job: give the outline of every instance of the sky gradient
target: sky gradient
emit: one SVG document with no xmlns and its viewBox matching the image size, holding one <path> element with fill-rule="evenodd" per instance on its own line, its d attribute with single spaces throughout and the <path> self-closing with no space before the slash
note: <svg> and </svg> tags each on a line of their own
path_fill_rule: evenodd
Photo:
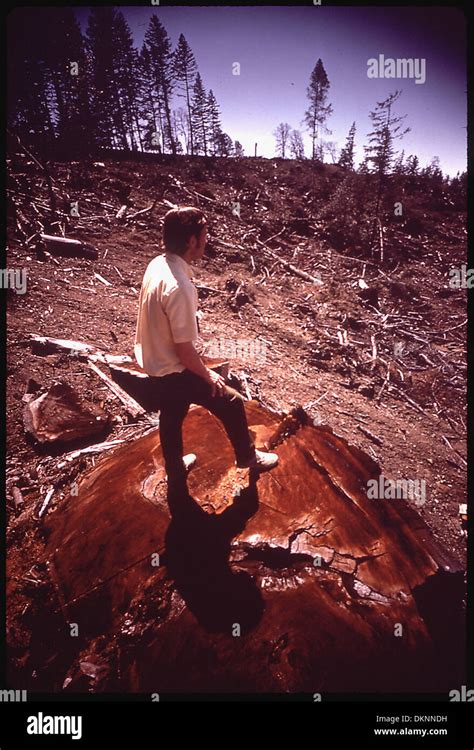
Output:
<svg viewBox="0 0 474 750">
<path fill-rule="evenodd" d="M 302 122 L 308 103 L 306 92 L 311 73 L 318 58 L 322 59 L 331 85 L 328 100 L 333 105 L 333 114 L 327 123 L 333 134 L 324 137 L 342 147 L 352 122 L 356 121 L 356 163 L 360 161 L 371 125 L 369 114 L 375 105 L 397 89 L 403 90 L 394 113 L 407 116 L 404 124 L 412 129 L 395 148 L 419 156 L 421 165 L 428 164 L 434 156 L 439 156 L 442 170 L 452 176 L 467 168 L 467 91 L 465 20 L 462 12 L 454 8 L 418 7 L 219 7 L 124 7 L 122 11 L 132 30 L 136 46 L 141 47 L 150 16 L 155 13 L 168 31 L 174 50 L 180 33 L 184 34 L 194 53 L 206 90 L 212 89 L 220 106 L 222 126 L 232 139 L 241 141 L 247 155 L 253 155 L 256 141 L 259 156 L 275 157 L 274 131 L 279 122 L 287 122 L 304 133 L 305 153 L 310 156 L 310 140 Z M 426 62 L 426 83 L 417 85 L 414 79 L 368 78 L 367 61 L 381 54 L 388 58 L 424 58 Z M 77 8 L 76 12 L 85 32 L 88 8 Z M 240 76 L 231 74 L 234 62 L 240 62 Z M 184 100 L 176 99 L 173 106 L 182 106 Z"/>
</svg>

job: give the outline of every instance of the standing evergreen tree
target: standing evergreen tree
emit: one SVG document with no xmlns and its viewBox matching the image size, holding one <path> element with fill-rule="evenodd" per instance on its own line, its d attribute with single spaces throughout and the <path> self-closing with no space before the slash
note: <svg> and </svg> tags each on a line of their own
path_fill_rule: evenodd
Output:
<svg viewBox="0 0 474 750">
<path fill-rule="evenodd" d="M 194 153 L 194 137 L 192 123 L 192 118 L 191 95 L 197 72 L 197 64 L 193 53 L 188 43 L 183 34 L 180 34 L 177 47 L 174 53 L 173 62 L 173 68 L 175 81 L 179 96 L 184 96 L 186 101 L 186 106 L 189 134 L 186 140 L 189 139 L 191 155 Z"/>
<path fill-rule="evenodd" d="M 234 155 L 233 141 L 227 133 L 221 132 L 218 139 L 219 143 L 217 155 L 226 157 Z"/>
<path fill-rule="evenodd" d="M 388 175 L 394 159 L 394 141 L 401 138 L 411 129 L 409 128 L 402 130 L 402 123 L 406 116 L 393 116 L 393 106 L 400 96 L 401 91 L 396 91 L 383 101 L 377 103 L 376 109 L 369 114 L 373 124 L 373 131 L 368 134 L 369 146 L 364 147 L 369 170 L 377 175 L 377 193 L 374 217 L 374 233 L 375 231 L 375 224 L 379 219 L 380 207 Z"/>
<path fill-rule="evenodd" d="M 371 171 L 384 179 L 391 169 L 394 157 L 394 141 L 401 138 L 410 131 L 410 127 L 402 130 L 402 123 L 406 116 L 394 116 L 392 110 L 401 93 L 397 91 L 378 104 L 370 114 L 374 130 L 368 134 L 369 146 L 364 147 L 368 162 L 372 164 Z"/>
<path fill-rule="evenodd" d="M 134 151 L 142 147 L 139 119 L 139 100 L 137 88 L 137 80 L 139 80 L 139 59 L 137 51 L 134 47 L 132 34 L 129 26 L 122 12 L 118 10 L 115 19 L 115 63 L 114 67 L 122 115 L 124 119 L 127 136 L 128 145 Z"/>
<path fill-rule="evenodd" d="M 244 150 L 242 145 L 237 139 L 234 143 L 234 156 L 237 158 L 242 158 L 244 155 Z"/>
<path fill-rule="evenodd" d="M 194 153 L 208 155 L 209 141 L 209 116 L 207 102 L 207 98 L 200 74 L 197 73 L 193 88 L 192 107 L 192 127 L 194 135 L 194 145 L 195 149 Z"/>
<path fill-rule="evenodd" d="M 54 91 L 46 60 L 45 42 L 47 38 L 48 30 L 47 17 L 43 8 L 29 7 L 27 11 L 29 20 L 25 24 L 24 9 L 14 9 L 7 17 L 8 30 L 7 37 L 8 52 L 7 57 L 7 119 L 9 127 L 20 137 L 25 144 L 35 147 L 41 152 L 48 150 L 54 144 L 55 130 L 51 114 L 51 110 L 54 99 Z"/>
<path fill-rule="evenodd" d="M 97 143 L 100 147 L 127 149 L 127 143 L 126 122 L 122 105 L 116 72 L 117 62 L 117 47 L 116 24 L 117 12 L 115 8 L 104 6 L 92 7 L 88 21 L 87 32 L 87 46 L 90 57 L 92 86 L 90 94 L 91 106 L 91 125 Z"/>
<path fill-rule="evenodd" d="M 143 146 L 147 150 L 157 151 L 162 154 L 162 146 L 164 142 L 164 133 L 161 98 L 155 87 L 150 52 L 144 44 L 139 54 L 137 83 L 139 107 L 139 117 L 142 133 Z"/>
<path fill-rule="evenodd" d="M 403 149 L 399 156 L 394 163 L 393 168 L 393 170 L 394 174 L 398 175 L 402 175 L 406 172 L 405 171 L 404 159 L 405 153 Z"/>
<path fill-rule="evenodd" d="M 449 193 L 453 203 L 453 207 L 457 210 L 465 210 L 466 206 L 467 190 L 467 173 L 465 170 L 462 174 L 458 171 L 455 177 L 452 178 L 449 187 Z"/>
<path fill-rule="evenodd" d="M 87 153 L 93 144 L 93 134 L 90 127 L 89 92 L 90 84 L 89 72 L 83 39 L 80 28 L 72 8 L 42 8 L 50 37 L 56 39 L 55 44 L 48 44 L 44 37 L 44 60 L 48 70 L 52 94 L 48 103 L 51 117 L 54 122 L 56 137 L 55 152 L 68 157 Z"/>
<path fill-rule="evenodd" d="M 414 176 L 418 175 L 419 171 L 419 161 L 417 155 L 410 155 L 406 161 L 406 173 L 410 176 Z"/>
<path fill-rule="evenodd" d="M 356 130 L 356 125 L 354 121 L 349 131 L 345 146 L 344 147 L 341 152 L 338 164 L 342 167 L 349 170 L 354 171 L 354 142 Z"/>
<path fill-rule="evenodd" d="M 307 95 L 311 104 L 305 114 L 304 120 L 306 124 L 310 134 L 312 142 L 312 159 L 316 159 L 317 151 L 316 145 L 322 133 L 330 134 L 331 132 L 326 125 L 327 118 L 332 114 L 333 110 L 332 105 L 327 103 L 327 99 L 330 83 L 321 59 L 318 59 L 310 77 L 310 84 L 307 88 Z"/>
<path fill-rule="evenodd" d="M 358 168 L 357 171 L 359 174 L 368 175 L 370 170 L 369 171 L 369 167 L 368 162 L 366 157 L 364 157 L 364 158 L 360 163 Z"/>
<path fill-rule="evenodd" d="M 206 106 L 207 119 L 208 123 L 209 141 L 209 149 L 211 154 L 214 155 L 217 153 L 219 145 L 219 137 L 222 131 L 220 119 L 220 114 L 218 105 L 212 89 L 210 89 L 207 97 Z"/>
<path fill-rule="evenodd" d="M 151 19 L 144 38 L 144 44 L 149 54 L 148 60 L 154 87 L 157 95 L 157 99 L 160 109 L 161 126 L 163 133 L 163 150 L 168 149 L 175 155 L 177 151 L 173 131 L 171 115 L 171 100 L 173 92 L 173 58 L 171 50 L 171 44 L 166 30 L 156 15 L 153 15 Z"/>
<path fill-rule="evenodd" d="M 422 170 L 421 174 L 437 182 L 443 182 L 443 175 L 442 171 L 440 167 L 440 161 L 439 156 L 434 156 L 431 161 L 429 165 Z"/>
</svg>

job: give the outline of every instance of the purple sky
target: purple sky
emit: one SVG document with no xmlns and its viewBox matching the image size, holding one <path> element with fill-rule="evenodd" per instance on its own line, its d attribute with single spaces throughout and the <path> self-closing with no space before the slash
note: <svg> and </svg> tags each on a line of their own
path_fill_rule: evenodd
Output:
<svg viewBox="0 0 474 750">
<path fill-rule="evenodd" d="M 275 156 L 275 140 L 272 133 L 279 122 L 286 122 L 303 132 L 302 120 L 308 103 L 306 90 L 312 70 L 318 58 L 322 59 L 331 84 L 329 96 L 334 112 L 327 122 L 333 133 L 324 137 L 342 147 L 352 122 L 356 121 L 357 162 L 363 155 L 362 146 L 371 127 L 369 112 L 380 101 L 397 89 L 403 89 L 395 113 L 407 115 L 405 122 L 412 130 L 396 146 L 407 154 L 417 154 L 422 165 L 439 155 L 442 170 L 453 176 L 467 167 L 467 102 L 465 21 L 462 12 L 454 8 L 418 7 L 326 7 L 322 5 L 306 7 L 121 7 L 134 35 L 136 45 L 140 48 L 150 16 L 155 13 L 166 28 L 174 49 L 180 33 L 184 34 L 195 55 L 206 90 L 212 88 L 221 109 L 223 129 L 234 139 L 242 142 L 246 155 L 253 155 L 256 141 L 259 155 L 270 157 Z M 417 85 L 414 79 L 367 78 L 367 61 L 382 54 L 387 58 L 424 58 L 426 62 L 426 83 Z M 76 10 L 84 29 L 89 10 L 82 8 Z M 240 76 L 232 75 L 232 65 L 240 62 Z M 310 154 L 310 140 L 304 134 L 306 154 Z M 175 106 L 182 105 L 183 99 L 177 99 Z"/>
</svg>

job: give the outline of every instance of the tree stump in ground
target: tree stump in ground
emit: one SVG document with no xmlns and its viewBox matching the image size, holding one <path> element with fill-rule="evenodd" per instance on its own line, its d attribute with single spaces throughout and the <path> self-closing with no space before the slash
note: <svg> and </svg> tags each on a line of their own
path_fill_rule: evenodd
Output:
<svg viewBox="0 0 474 750">
<path fill-rule="evenodd" d="M 436 692 L 465 684 L 463 644 L 463 571 L 438 547 L 416 509 L 403 500 L 370 500 L 366 484 L 381 473 L 372 459 L 325 427 L 313 425 L 301 408 L 284 419 L 252 401 L 245 403 L 248 421 L 259 448 L 276 448 L 279 465 L 256 480 L 234 466 L 233 451 L 221 423 L 202 407 L 192 407 L 183 425 L 184 452 L 197 454 L 197 464 L 188 476 L 189 496 L 180 499 L 170 517 L 158 429 L 104 456 L 80 481 L 77 492 L 47 518 L 49 537 L 47 555 L 66 621 L 77 623 L 87 645 L 69 669 L 66 681 L 69 690 L 152 692 Z M 83 663 L 95 665 L 94 677 L 84 678 Z"/>
</svg>

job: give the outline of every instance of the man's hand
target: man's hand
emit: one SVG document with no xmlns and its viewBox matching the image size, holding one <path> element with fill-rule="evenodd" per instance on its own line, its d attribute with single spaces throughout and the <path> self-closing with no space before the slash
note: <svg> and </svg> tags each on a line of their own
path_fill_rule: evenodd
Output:
<svg viewBox="0 0 474 750">
<path fill-rule="evenodd" d="M 208 368 L 209 378 L 208 382 L 211 384 L 212 390 L 212 396 L 219 395 L 224 395 L 226 391 L 225 392 L 226 384 L 224 378 L 219 374 L 213 370 L 209 369 Z"/>
<path fill-rule="evenodd" d="M 212 386 L 212 396 L 225 394 L 225 389 L 226 385 L 223 377 L 205 366 L 201 358 L 195 349 L 192 341 L 183 343 L 175 344 L 176 351 L 182 364 L 188 369 L 204 379 Z"/>
</svg>

